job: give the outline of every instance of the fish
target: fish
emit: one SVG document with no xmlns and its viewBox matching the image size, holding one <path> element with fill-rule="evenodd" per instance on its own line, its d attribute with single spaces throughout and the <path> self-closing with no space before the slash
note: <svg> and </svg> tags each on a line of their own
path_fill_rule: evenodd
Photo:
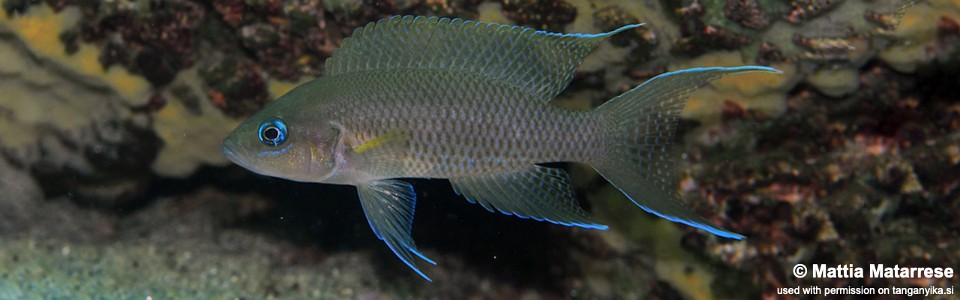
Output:
<svg viewBox="0 0 960 300">
<path fill-rule="evenodd" d="M 457 194 L 491 212 L 569 226 L 603 230 L 609 227 L 593 220 L 578 204 L 565 170 L 542 165 L 554 162 L 587 163 L 641 209 L 663 218 L 695 227 L 724 238 L 740 239 L 744 236 L 720 228 L 682 205 L 676 187 L 670 145 L 678 123 L 678 115 L 691 91 L 724 75 L 749 72 L 781 73 L 771 67 L 755 66 L 693 68 L 661 74 L 589 111 L 573 111 L 549 103 L 568 86 L 583 58 L 609 36 L 644 25 L 633 24 L 600 34 L 561 34 L 522 27 L 439 17 L 398 16 L 373 22 L 355 30 L 324 63 L 325 75 L 297 86 L 237 126 L 222 143 L 221 151 L 231 162 L 259 174 L 296 181 L 355 186 L 366 218 L 374 234 L 405 264 L 424 280 L 432 281 L 416 264 L 420 261 L 437 264 L 418 249 L 410 234 L 417 200 L 413 187 L 405 178 L 447 178 Z"/>
</svg>

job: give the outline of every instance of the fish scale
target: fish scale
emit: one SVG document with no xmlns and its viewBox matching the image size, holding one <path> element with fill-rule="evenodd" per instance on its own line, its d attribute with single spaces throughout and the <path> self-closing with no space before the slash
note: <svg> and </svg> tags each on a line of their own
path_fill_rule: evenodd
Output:
<svg viewBox="0 0 960 300">
<path fill-rule="evenodd" d="M 437 264 L 417 248 L 410 234 L 416 202 L 413 186 L 400 178 L 448 178 L 456 194 L 486 209 L 518 217 L 592 229 L 606 229 L 579 206 L 566 171 L 537 164 L 552 162 L 571 161 L 589 164 L 639 208 L 674 222 L 686 224 L 725 238 L 742 239 L 741 235 L 720 228 L 683 206 L 677 195 L 670 149 L 679 113 L 691 91 L 724 75 L 748 72 L 780 73 L 775 69 L 759 66 L 687 69 L 662 74 L 610 100 L 591 112 L 573 111 L 549 104 L 569 83 L 582 58 L 610 35 L 641 26 L 635 23 L 602 34 L 559 34 L 519 27 L 442 18 L 405 16 L 381 20 L 357 29 L 325 63 L 327 75 L 296 87 L 244 122 L 225 139 L 222 150 L 230 160 L 257 173 L 300 181 L 354 185 L 372 231 L 404 263 L 424 279 L 430 280 L 415 261 Z"/>
<path fill-rule="evenodd" d="M 594 130 L 599 123 L 598 119 L 586 113 L 524 101 L 517 101 L 521 97 L 529 97 L 504 84 L 484 83 L 483 78 L 476 78 L 473 90 L 441 89 L 434 87 L 455 86 L 476 75 L 437 76 L 433 74 L 417 75 L 405 72 L 409 80 L 391 88 L 385 84 L 393 74 L 373 73 L 358 73 L 338 75 L 337 81 L 352 82 L 362 85 L 377 85 L 385 88 L 372 89 L 330 103 L 331 107 L 340 107 L 330 118 L 338 119 L 357 136 L 356 144 L 361 144 L 393 130 L 407 132 L 411 135 L 405 150 L 379 157 L 368 166 L 359 166 L 371 171 L 371 175 L 382 178 L 409 177 L 445 178 L 496 173 L 522 168 L 532 164 L 559 161 L 571 161 L 584 162 L 597 152 L 593 145 L 602 144 Z M 384 164 L 383 160 L 403 161 L 403 166 Z M 444 116 L 462 116 L 470 115 L 473 120 Z M 396 93 L 382 93 L 385 90 L 401 91 Z M 406 93 L 414 89 L 419 93 Z"/>
</svg>

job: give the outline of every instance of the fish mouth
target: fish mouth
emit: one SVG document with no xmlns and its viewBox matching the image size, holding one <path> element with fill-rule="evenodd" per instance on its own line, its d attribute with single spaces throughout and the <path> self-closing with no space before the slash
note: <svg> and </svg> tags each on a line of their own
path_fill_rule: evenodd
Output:
<svg viewBox="0 0 960 300">
<path fill-rule="evenodd" d="M 221 146 L 220 150 L 224 155 L 226 157 L 232 162 L 243 167 L 247 167 L 247 161 L 243 157 L 233 150 L 235 145 L 227 141 L 224 141 Z"/>
</svg>

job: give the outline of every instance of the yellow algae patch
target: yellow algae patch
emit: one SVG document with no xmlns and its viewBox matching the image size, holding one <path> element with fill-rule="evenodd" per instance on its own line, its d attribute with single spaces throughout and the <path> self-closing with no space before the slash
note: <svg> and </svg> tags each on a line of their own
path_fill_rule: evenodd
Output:
<svg viewBox="0 0 960 300">
<path fill-rule="evenodd" d="M 300 85 L 314 79 L 315 78 L 307 78 L 309 79 L 304 79 L 299 82 L 291 82 L 275 80 L 272 79 L 267 81 L 268 92 L 270 96 L 274 100 L 287 93 L 291 90 Z"/>
<path fill-rule="evenodd" d="M 716 276 L 707 264 L 691 252 L 681 247 L 681 238 L 683 234 L 677 226 L 682 226 L 664 219 L 652 217 L 623 196 L 621 192 L 612 186 L 608 186 L 595 193 L 587 194 L 589 202 L 594 203 L 593 212 L 601 223 L 608 223 L 612 230 L 622 235 L 627 240 L 622 240 L 616 235 L 603 237 L 611 246 L 622 252 L 628 252 L 629 248 L 638 247 L 653 248 L 654 270 L 658 278 L 671 285 L 688 299 L 714 299 L 714 294 L 711 285 Z M 588 278 L 588 282 L 591 286 L 600 287 L 611 284 L 603 281 L 611 278 Z"/>
<path fill-rule="evenodd" d="M 951 8 L 956 10 L 960 10 L 960 0 L 928 0 L 928 2 L 937 7 L 947 8 Z"/>
<path fill-rule="evenodd" d="M 119 93 L 125 101 L 131 105 L 137 106 L 145 104 L 149 100 L 150 84 L 146 80 L 138 76 L 134 75 L 119 67 L 113 67 L 105 71 L 99 63 L 99 50 L 90 45 L 80 45 L 78 51 L 72 55 L 67 55 L 64 44 L 60 41 L 59 37 L 65 29 L 75 27 L 81 16 L 79 9 L 74 7 L 68 7 L 58 14 L 45 4 L 33 6 L 23 14 L 11 17 L 4 14 L 0 20 L 0 24 L 10 28 L 33 52 L 80 74 L 99 78 Z"/>
<path fill-rule="evenodd" d="M 907 9 L 901 23 L 893 33 L 893 36 L 903 40 L 898 44 L 894 45 L 881 52 L 878 56 L 895 69 L 902 72 L 913 72 L 919 63 L 926 62 L 933 57 L 928 48 L 931 43 L 936 43 L 937 22 L 943 16 L 956 20 L 960 18 L 960 0 L 932 0 L 922 2 Z"/>
<path fill-rule="evenodd" d="M 31 54 L 25 49 L 13 46 L 9 43 L 0 43 L 0 58 L 4 63 L 0 64 L 0 75 L 11 76 L 0 81 L 0 111 L 11 112 L 10 117 L 0 116 L 0 118 L 12 119 L 25 124 L 43 124 L 64 130 L 81 128 L 87 125 L 99 110 L 108 105 L 110 94 L 99 92 L 81 84 L 64 83 L 65 77 L 31 60 Z M 1 135 L 4 141 L 15 138 L 17 134 Z M 29 136 L 31 140 L 37 136 Z"/>
<path fill-rule="evenodd" d="M 927 61 L 933 57 L 927 50 L 926 44 L 917 43 L 908 45 L 891 47 L 879 54 L 879 58 L 888 64 L 894 69 L 900 72 L 911 73 L 915 70 L 920 62 Z"/>
<path fill-rule="evenodd" d="M 778 64 L 770 66 L 783 72 L 783 74 L 776 74 L 756 72 L 729 75 L 710 82 L 710 86 L 720 91 L 730 91 L 739 93 L 748 96 L 753 96 L 771 92 L 772 91 L 783 91 L 790 88 L 795 84 L 794 79 L 796 76 L 796 67 L 792 64 Z M 676 64 L 670 69 L 677 70 L 698 67 L 736 67 L 749 64 L 744 59 L 740 52 L 717 52 L 714 54 L 704 55 L 691 60 Z"/>
<path fill-rule="evenodd" d="M 635 17 L 647 27 L 656 32 L 659 37 L 664 41 L 676 39 L 679 35 L 679 29 L 669 18 L 669 14 L 663 14 L 664 9 L 662 5 L 659 1 L 633 1 L 611 0 L 569 0 L 568 3 L 576 7 L 578 17 L 565 29 L 570 33 L 599 33 L 599 29 L 596 27 L 594 13 L 598 10 L 613 6 L 631 16 Z M 667 53 L 672 43 L 660 43 L 656 52 L 663 53 Z"/>
<path fill-rule="evenodd" d="M 0 86 L 4 93 L 0 98 L 0 107 L 15 114 L 23 114 L 26 116 L 16 118 L 5 116 L 0 117 L 0 136 L 3 137 L 0 145 L 10 148 L 20 148 L 35 142 L 37 135 L 32 125 L 39 122 L 34 120 L 42 120 L 42 109 L 38 108 L 36 104 L 32 105 L 23 105 L 31 101 L 23 101 L 23 99 L 29 99 L 28 95 L 33 94 L 28 89 L 21 84 L 8 81 L 1 81 Z M 47 101 L 40 100 L 47 104 Z"/>
<path fill-rule="evenodd" d="M 227 117 L 207 100 L 199 101 L 200 113 L 192 112 L 183 104 L 185 100 L 176 98 L 171 94 L 167 92 L 168 102 L 155 116 L 154 128 L 157 135 L 163 140 L 164 144 L 152 166 L 153 171 L 160 175 L 174 177 L 186 177 L 193 173 L 197 167 L 203 164 L 218 165 L 225 165 L 229 162 L 220 152 L 221 141 L 238 125 L 239 121 Z M 181 84 L 188 86 L 194 94 L 200 93 L 201 89 L 197 85 L 201 82 L 195 70 L 185 70 L 179 74 L 173 85 Z"/>
<path fill-rule="evenodd" d="M 705 125 L 709 125 L 714 124 L 720 121 L 723 107 L 725 101 L 730 101 L 737 104 L 746 109 L 763 112 L 768 115 L 775 116 L 780 115 L 785 109 L 785 95 L 779 95 L 770 93 L 748 98 L 736 93 L 722 93 L 709 88 L 702 88 L 690 94 L 687 105 L 681 113 L 681 117 L 700 121 Z"/>
<path fill-rule="evenodd" d="M 566 33 L 585 33 L 590 34 L 601 33 L 601 29 L 596 26 L 597 19 L 593 15 L 598 10 L 613 6 L 629 15 L 634 17 L 644 24 L 644 29 L 630 29 L 633 30 L 652 30 L 661 42 L 656 47 L 653 51 L 657 57 L 669 57 L 668 53 L 672 43 L 662 41 L 675 40 L 679 35 L 679 30 L 675 23 L 669 20 L 668 14 L 663 14 L 662 4 L 657 1 L 590 0 L 571 0 L 566 1 L 577 9 L 578 17 L 564 29 Z M 608 42 L 603 42 L 594 51 L 585 57 L 578 70 L 585 72 L 591 72 L 614 66 L 619 68 L 624 66 L 624 58 L 630 54 L 631 48 L 614 47 Z"/>
<path fill-rule="evenodd" d="M 79 18 L 80 11 L 76 9 L 66 9 L 60 14 L 54 13 L 51 8 L 46 5 L 32 6 L 25 14 L 13 17 L 7 17 L 3 21 L 17 33 L 31 48 L 35 53 L 48 56 L 60 56 L 65 55 L 64 45 L 59 41 L 59 36 L 63 29 L 75 26 Z"/>
<path fill-rule="evenodd" d="M 936 20 L 946 11 L 926 5 L 920 4 L 907 9 L 900 23 L 894 31 L 893 36 L 900 38 L 906 38 L 914 40 L 928 40 L 934 37 L 937 24 Z"/>
<path fill-rule="evenodd" d="M 656 258 L 654 267 L 657 277 L 671 284 L 688 299 L 714 299 L 710 286 L 716 276 L 692 253 L 682 248 L 680 239 L 683 235 L 677 224 L 660 218 L 650 221 L 645 225 L 635 229 L 637 232 L 641 232 L 646 236 L 643 240 L 652 240 Z"/>
<path fill-rule="evenodd" d="M 502 5 L 498 2 L 484 2 L 477 6 L 478 16 L 476 21 L 482 22 L 502 24 L 509 25 L 513 25 L 512 21 L 502 14 Z"/>
<path fill-rule="evenodd" d="M 798 73 L 796 66 L 792 64 L 778 64 L 771 67 L 781 70 L 783 74 L 757 73 L 746 73 L 729 75 L 713 81 L 709 84 L 691 93 L 687 105 L 681 113 L 681 117 L 698 120 L 706 124 L 719 122 L 724 101 L 732 101 L 747 109 L 754 110 L 770 116 L 777 116 L 785 110 L 785 99 L 787 91 L 794 87 L 801 77 Z M 740 52 L 717 52 L 675 64 L 669 69 L 676 70 L 698 67 L 729 67 L 746 65 Z"/>
<path fill-rule="evenodd" d="M 856 91 L 859 85 L 858 71 L 849 68 L 835 70 L 823 69 L 817 71 L 811 75 L 807 76 L 806 81 L 828 96 L 835 97 L 840 97 Z"/>
<path fill-rule="evenodd" d="M 694 254 L 682 248 L 680 239 L 684 234 L 677 228 L 677 224 L 663 219 L 658 219 L 651 222 L 654 226 L 646 226 L 641 229 L 648 233 L 650 238 L 653 242 L 656 258 L 654 267 L 657 277 L 672 285 L 688 299 L 714 299 L 711 286 L 715 276 Z"/>
<path fill-rule="evenodd" d="M 706 269 L 703 265 L 690 263 L 697 259 L 691 254 L 687 252 L 681 252 L 684 254 L 675 256 L 684 256 L 687 258 L 676 260 L 672 260 L 660 258 L 655 262 L 655 271 L 658 277 L 674 286 L 678 292 L 685 295 L 689 299 L 714 299 L 710 286 L 716 276 Z"/>
</svg>

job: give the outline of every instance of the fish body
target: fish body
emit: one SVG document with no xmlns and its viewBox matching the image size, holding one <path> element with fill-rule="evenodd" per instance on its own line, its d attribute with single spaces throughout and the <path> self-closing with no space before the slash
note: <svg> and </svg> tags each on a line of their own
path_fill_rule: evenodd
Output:
<svg viewBox="0 0 960 300">
<path fill-rule="evenodd" d="M 309 90 L 299 90 L 292 93 L 305 93 L 300 106 L 310 110 L 298 112 L 318 118 L 305 123 L 312 127 L 322 127 L 332 120 L 344 131 L 340 133 L 346 147 L 355 150 L 363 145 L 370 145 L 359 150 L 341 152 L 341 170 L 324 181 L 329 183 L 354 184 L 365 181 L 393 178 L 448 178 L 494 174 L 524 168 L 539 163 L 562 161 L 586 162 L 598 154 L 601 136 L 596 134 L 601 125 L 598 115 L 569 110 L 532 100 L 506 83 L 494 81 L 469 73 L 438 76 L 436 71 L 389 70 L 381 72 L 360 72 L 320 78 L 308 84 Z M 464 82 L 480 87 L 472 90 L 448 89 Z M 314 90 L 334 91 L 329 98 L 315 96 Z"/>
<path fill-rule="evenodd" d="M 223 143 L 222 151 L 230 160 L 257 173 L 300 181 L 357 186 L 363 209 L 374 233 L 405 263 L 425 279 L 430 279 L 413 263 L 417 258 L 434 263 L 417 249 L 410 235 L 416 197 L 411 185 L 397 178 L 448 178 L 458 194 L 490 211 L 571 226 L 599 229 L 608 228 L 594 221 L 578 206 L 565 171 L 537 165 L 552 162 L 581 162 L 592 166 L 637 205 L 650 213 L 736 240 L 743 236 L 723 230 L 682 206 L 676 195 L 669 149 L 678 115 L 690 91 L 722 75 L 745 72 L 779 72 L 768 67 L 700 68 L 662 74 L 588 112 L 568 110 L 548 103 L 568 84 L 583 57 L 609 36 L 641 25 L 629 25 L 603 34 L 557 34 L 526 28 L 441 18 L 393 17 L 357 29 L 325 64 L 327 75 L 297 87 L 241 124 Z"/>
</svg>

